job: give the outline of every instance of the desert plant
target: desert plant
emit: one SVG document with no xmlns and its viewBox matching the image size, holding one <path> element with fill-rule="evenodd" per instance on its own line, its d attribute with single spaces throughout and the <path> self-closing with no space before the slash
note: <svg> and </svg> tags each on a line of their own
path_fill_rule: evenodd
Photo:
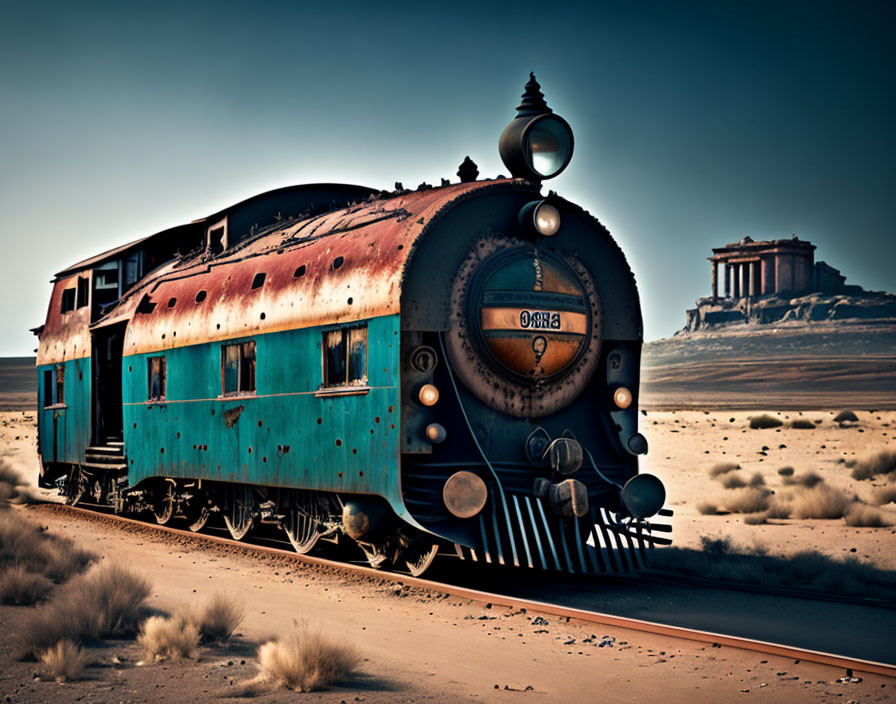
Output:
<svg viewBox="0 0 896 704">
<path fill-rule="evenodd" d="M 762 512 L 758 513 L 753 513 L 745 515 L 743 520 L 745 524 L 750 525 L 757 525 L 766 524 L 768 521 L 768 512 Z"/>
<path fill-rule="evenodd" d="M 825 484 L 821 484 L 810 489 L 805 489 L 794 497 L 792 515 L 797 518 L 806 519 L 826 519 L 841 518 L 849 505 L 850 500 L 844 493 Z"/>
<path fill-rule="evenodd" d="M 838 423 L 852 422 L 856 422 L 859 420 L 857 416 L 853 411 L 849 410 L 843 410 L 836 415 L 833 420 Z"/>
<path fill-rule="evenodd" d="M 711 478 L 715 478 L 733 471 L 738 470 L 741 468 L 739 464 L 731 463 L 719 463 L 714 465 L 709 469 L 708 473 Z"/>
<path fill-rule="evenodd" d="M 753 416 L 750 418 L 749 427 L 752 429 L 766 429 L 779 427 L 783 425 L 783 421 L 776 417 L 768 414 L 762 414 L 757 416 Z"/>
<path fill-rule="evenodd" d="M 702 515 L 717 515 L 718 511 L 717 505 L 709 502 L 699 502 L 696 506 L 698 512 Z"/>
<path fill-rule="evenodd" d="M 359 657 L 354 649 L 330 639 L 322 633 L 309 630 L 306 625 L 299 625 L 278 640 L 266 642 L 258 650 L 259 666 L 264 677 L 296 691 L 307 692 L 318 690 L 335 681 L 343 679 L 353 673 L 359 662 Z"/>
<path fill-rule="evenodd" d="M 30 572 L 20 565 L 6 568 L 0 571 L 0 603 L 20 605 L 32 605 L 45 598 L 52 588 L 52 582 L 42 575 Z"/>
<path fill-rule="evenodd" d="M 746 487 L 735 491 L 725 497 L 724 501 L 724 505 L 731 513 L 756 513 L 768 510 L 770 501 L 769 498 L 770 494 L 767 490 L 751 487 Z"/>
<path fill-rule="evenodd" d="M 790 517 L 791 511 L 791 507 L 790 502 L 783 497 L 777 495 L 771 500 L 767 515 L 768 518 L 777 519 L 786 519 Z"/>
<path fill-rule="evenodd" d="M 193 617 L 197 626 L 203 642 L 211 642 L 224 643 L 230 638 L 245 616 L 245 610 L 231 597 L 220 593 L 213 596 Z"/>
<path fill-rule="evenodd" d="M 171 617 L 153 616 L 145 620 L 142 625 L 137 639 L 139 644 L 150 658 L 158 660 L 175 660 L 193 658 L 198 653 L 200 637 L 199 629 L 187 615 L 177 614 Z"/>
<path fill-rule="evenodd" d="M 10 459 L 6 457 L 0 457 L 0 503 L 30 503 L 34 501 L 34 497 L 31 488 L 14 466 Z"/>
<path fill-rule="evenodd" d="M 788 477 L 794 475 L 794 468 L 789 466 L 785 466 L 777 470 L 778 474 L 783 477 Z"/>
<path fill-rule="evenodd" d="M 53 535 L 31 521 L 14 512 L 7 511 L 0 514 L 0 568 L 18 565 L 30 572 L 43 575 L 56 582 L 62 582 L 77 574 L 82 573 L 94 558 L 91 554 L 77 548 L 72 541 Z"/>
<path fill-rule="evenodd" d="M 870 479 L 883 474 L 896 473 L 896 450 L 885 449 L 858 459 L 855 463 L 851 475 L 853 479 L 860 480 Z"/>
<path fill-rule="evenodd" d="M 747 484 L 736 474 L 729 474 L 725 475 L 722 475 L 720 481 L 724 489 L 735 489 L 745 487 Z"/>
<path fill-rule="evenodd" d="M 809 471 L 802 474 L 791 477 L 785 477 L 783 483 L 789 486 L 802 486 L 808 488 L 812 488 L 824 482 L 824 480 L 820 475 L 813 471 Z"/>
<path fill-rule="evenodd" d="M 42 653 L 40 658 L 50 676 L 59 681 L 68 681 L 82 679 L 84 675 L 84 671 L 88 663 L 88 657 L 77 644 L 70 640 L 62 640 Z"/>
<path fill-rule="evenodd" d="M 791 428 L 796 429 L 815 429 L 815 424 L 811 420 L 805 419 L 794 419 L 790 424 Z"/>
<path fill-rule="evenodd" d="M 874 494 L 874 502 L 878 505 L 883 505 L 896 502 L 896 486 L 888 486 L 886 487 L 882 487 L 876 490 Z"/>
<path fill-rule="evenodd" d="M 847 526 L 856 527 L 884 527 L 888 525 L 881 513 L 876 509 L 861 503 L 854 502 L 847 510 L 844 517 Z"/>
<path fill-rule="evenodd" d="M 26 619 L 19 634 L 21 642 L 20 658 L 33 658 L 62 640 L 84 643 L 109 635 L 129 635 L 134 633 L 145 612 L 145 604 L 150 592 L 149 584 L 145 579 L 124 567 L 116 565 L 101 565 L 90 572 L 75 579 L 57 590 L 52 599 L 37 607 Z"/>
</svg>

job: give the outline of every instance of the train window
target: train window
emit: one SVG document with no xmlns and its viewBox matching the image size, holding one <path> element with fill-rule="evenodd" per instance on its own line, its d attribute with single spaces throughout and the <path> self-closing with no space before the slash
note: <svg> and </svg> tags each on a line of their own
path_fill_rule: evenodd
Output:
<svg viewBox="0 0 896 704">
<path fill-rule="evenodd" d="M 87 277 L 80 277 L 79 275 L 77 283 L 77 301 L 76 305 L 78 309 L 84 307 L 88 304 L 89 284 L 89 281 Z"/>
<path fill-rule="evenodd" d="M 54 393 L 53 370 L 45 370 L 43 373 L 43 406 L 48 407 L 54 405 Z"/>
<path fill-rule="evenodd" d="M 323 339 L 324 363 L 324 387 L 359 386 L 367 386 L 367 326 L 339 329 L 325 332 Z"/>
<path fill-rule="evenodd" d="M 166 393 L 166 359 L 164 356 L 148 357 L 148 400 L 161 400 L 165 399 Z"/>
<path fill-rule="evenodd" d="M 256 350 L 255 341 L 222 346 L 222 390 L 224 395 L 234 395 L 250 393 L 254 393 L 256 388 Z"/>
<path fill-rule="evenodd" d="M 251 287 L 253 290 L 259 288 L 263 286 L 267 275 L 263 272 L 255 274 Z"/>
<path fill-rule="evenodd" d="M 61 308 L 61 313 L 64 314 L 72 311 L 75 307 L 75 300 L 76 288 L 67 288 L 62 291 Z"/>
<path fill-rule="evenodd" d="M 64 366 L 60 364 L 55 367 L 55 395 L 54 402 L 56 405 L 60 405 L 64 404 Z"/>
<path fill-rule="evenodd" d="M 294 277 L 298 278 L 304 276 L 304 275 L 306 271 L 306 265 L 303 264 L 298 267 L 294 272 Z"/>
</svg>

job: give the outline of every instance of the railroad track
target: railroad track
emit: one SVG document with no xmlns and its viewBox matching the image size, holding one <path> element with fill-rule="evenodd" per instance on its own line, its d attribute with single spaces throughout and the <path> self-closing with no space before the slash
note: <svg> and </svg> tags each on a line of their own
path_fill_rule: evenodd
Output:
<svg viewBox="0 0 896 704">
<path fill-rule="evenodd" d="M 147 531 L 176 536 L 198 543 L 210 543 L 236 548 L 246 552 L 267 554 L 305 564 L 380 581 L 389 581 L 406 586 L 433 591 L 474 601 L 583 622 L 603 625 L 704 643 L 719 647 L 725 646 L 798 660 L 818 663 L 844 669 L 848 672 L 860 672 L 896 678 L 896 665 L 860 659 L 737 636 L 700 630 L 566 606 L 559 604 L 505 595 L 401 573 L 381 571 L 367 566 L 296 553 L 291 548 L 275 546 L 280 541 L 266 540 L 268 544 L 250 543 L 208 533 L 198 533 L 121 516 L 105 511 L 49 503 L 43 505 L 60 514 L 76 517 L 86 516 L 102 519 L 114 524 L 135 526 Z M 751 585 L 744 591 L 755 591 Z M 771 593 L 782 593 L 778 588 Z M 706 584 L 715 588 L 719 585 Z M 661 579 L 669 576 L 663 573 Z"/>
</svg>

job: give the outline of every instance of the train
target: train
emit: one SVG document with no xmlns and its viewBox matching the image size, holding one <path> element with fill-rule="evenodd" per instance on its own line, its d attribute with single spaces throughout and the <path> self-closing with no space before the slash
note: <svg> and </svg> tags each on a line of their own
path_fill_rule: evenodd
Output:
<svg viewBox="0 0 896 704">
<path fill-rule="evenodd" d="M 57 488 L 68 503 L 98 506 L 200 531 L 214 518 L 240 541 L 258 526 L 283 532 L 297 553 L 346 545 L 375 568 L 406 570 L 416 576 L 449 557 L 491 565 L 577 573 L 635 572 L 643 566 L 652 548 L 670 543 L 663 483 L 638 467 L 649 446 L 637 427 L 642 321 L 636 280 L 619 245 L 596 217 L 541 185 L 569 165 L 574 143 L 570 125 L 550 108 L 531 73 L 515 115 L 499 137 L 499 153 L 511 176 L 482 179 L 469 156 L 457 169 L 458 181 L 385 191 L 357 185 L 323 183 L 282 187 L 91 257 L 55 274 L 45 323 L 37 328 L 38 442 L 41 487 Z"/>
</svg>

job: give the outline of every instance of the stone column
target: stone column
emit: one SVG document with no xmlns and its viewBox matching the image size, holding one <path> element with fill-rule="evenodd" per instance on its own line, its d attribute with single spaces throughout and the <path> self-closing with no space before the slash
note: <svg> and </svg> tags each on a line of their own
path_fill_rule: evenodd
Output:
<svg viewBox="0 0 896 704">
<path fill-rule="evenodd" d="M 714 302 L 718 299 L 718 292 L 717 269 L 717 263 L 713 260 L 711 260 L 711 276 L 712 296 Z"/>
<path fill-rule="evenodd" d="M 792 255 L 786 254 L 778 254 L 776 257 L 776 291 L 792 291 L 793 287 L 793 259 Z"/>
<path fill-rule="evenodd" d="M 761 260 L 762 280 L 761 291 L 762 295 L 774 293 L 775 287 L 774 256 L 764 256 Z"/>
<path fill-rule="evenodd" d="M 758 270 L 758 262 L 749 262 L 750 273 L 750 277 L 749 294 L 752 297 L 756 297 L 758 294 L 757 286 Z"/>
<path fill-rule="evenodd" d="M 746 294 L 746 267 L 744 263 L 740 263 L 738 266 L 738 297 L 743 298 Z"/>
</svg>

